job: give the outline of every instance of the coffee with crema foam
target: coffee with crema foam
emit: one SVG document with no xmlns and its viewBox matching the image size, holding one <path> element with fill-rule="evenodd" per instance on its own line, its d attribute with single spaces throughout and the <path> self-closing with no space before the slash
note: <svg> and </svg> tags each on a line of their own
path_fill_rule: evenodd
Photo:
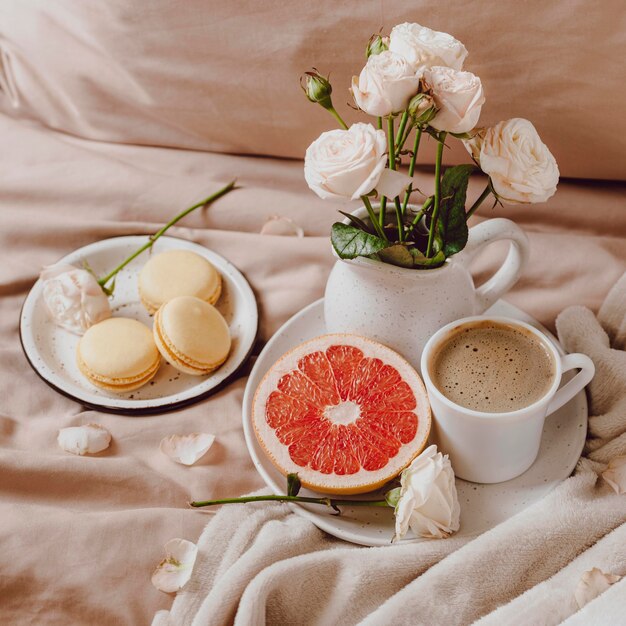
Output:
<svg viewBox="0 0 626 626">
<path fill-rule="evenodd" d="M 531 405 L 546 395 L 554 383 L 556 371 L 553 355 L 538 337 L 522 327 L 509 325 L 491 320 L 482 320 L 465 324 L 456 328 L 436 347 L 430 360 L 429 371 L 434 384 L 440 392 L 453 402 L 466 408 L 487 413 L 501 413 L 514 411 Z"/>
</svg>

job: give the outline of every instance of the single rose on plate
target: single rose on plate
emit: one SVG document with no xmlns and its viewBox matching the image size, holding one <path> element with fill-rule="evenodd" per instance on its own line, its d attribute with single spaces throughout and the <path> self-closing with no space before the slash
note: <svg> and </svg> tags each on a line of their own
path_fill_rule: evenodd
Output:
<svg viewBox="0 0 626 626">
<path fill-rule="evenodd" d="M 559 175 L 559 170 L 555 159 L 547 147 L 541 140 L 534 126 L 530 121 L 520 118 L 515 118 L 498 123 L 489 129 L 482 129 L 471 139 L 464 142 L 468 150 L 485 174 L 490 177 L 493 190 L 499 199 L 507 203 L 533 203 L 544 202 L 556 192 Z"/>
<path fill-rule="evenodd" d="M 390 51 L 383 51 L 378 54 L 374 54 L 369 57 L 365 66 L 358 77 L 353 77 L 351 89 L 355 102 L 360 109 L 371 115 L 384 117 L 405 110 L 412 96 L 417 93 L 419 86 L 419 77 L 413 70 L 409 63 L 401 56 Z"/>
<path fill-rule="evenodd" d="M 336 130 L 324 132 L 310 145 L 305 154 L 304 173 L 307 184 L 321 198 L 346 198 L 356 199 L 372 191 L 376 186 L 386 164 L 386 152 L 387 142 L 385 134 L 382 130 L 376 130 L 371 124 L 356 123 L 346 130 Z"/>
<path fill-rule="evenodd" d="M 404 57 L 416 73 L 434 66 L 445 66 L 457 70 L 461 69 L 468 52 L 464 45 L 452 36 L 446 33 L 433 30 L 416 23 L 404 23 L 396 26 L 392 29 L 389 38 L 389 50 Z"/>
<path fill-rule="evenodd" d="M 43 298 L 46 309 L 52 320 L 58 325 L 76 334 L 82 335 L 91 326 L 111 316 L 111 310 L 107 296 L 103 291 L 96 278 L 89 271 L 66 264 L 57 264 L 44 268 L 39 278 L 43 281 Z"/>
<path fill-rule="evenodd" d="M 457 494 L 454 474 L 448 456 L 440 453 L 435 445 L 431 445 L 413 460 L 410 466 L 401 473 L 401 487 L 388 493 L 387 500 L 395 505 L 395 530 L 394 541 L 403 537 L 410 528 L 416 536 L 435 539 L 447 537 L 458 530 L 460 526 L 460 506 Z"/>
<path fill-rule="evenodd" d="M 447 67 L 435 66 L 425 71 L 424 80 L 431 90 L 438 111 L 434 118 L 430 121 L 430 125 L 437 130 L 461 134 L 472 130 L 478 122 L 482 106 L 485 101 L 484 93 L 480 79 L 470 72 L 460 71 Z"/>
</svg>

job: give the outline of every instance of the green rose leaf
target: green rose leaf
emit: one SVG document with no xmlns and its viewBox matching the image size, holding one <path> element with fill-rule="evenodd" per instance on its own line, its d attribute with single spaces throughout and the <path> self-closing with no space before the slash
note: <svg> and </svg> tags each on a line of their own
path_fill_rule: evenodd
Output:
<svg viewBox="0 0 626 626">
<path fill-rule="evenodd" d="M 400 500 L 401 491 L 401 487 L 397 487 L 385 493 L 385 499 L 387 503 L 390 507 L 395 508 Z"/>
<path fill-rule="evenodd" d="M 431 268 L 439 267 L 444 263 L 446 256 L 442 250 L 438 251 L 433 257 L 427 257 L 419 250 L 411 247 L 410 252 L 413 257 L 414 264 L 416 267 Z"/>
<path fill-rule="evenodd" d="M 378 257 L 386 263 L 406 268 L 413 268 L 414 264 L 412 254 L 406 246 L 398 244 L 383 249 L 378 252 Z"/>
<path fill-rule="evenodd" d="M 331 242 L 334 249 L 340 258 L 345 259 L 351 259 L 361 256 L 368 256 L 376 253 L 388 246 L 388 242 L 374 235 L 363 231 L 355 227 L 338 222 L 333 224 L 331 232 Z"/>
<path fill-rule="evenodd" d="M 466 246 L 468 238 L 468 229 L 466 219 L 465 207 L 467 187 L 470 175 L 477 169 L 475 165 L 466 164 L 448 168 L 442 177 L 441 186 L 441 200 L 438 220 L 439 232 L 442 239 L 442 250 L 446 257 L 450 256 L 459 252 Z"/>
<path fill-rule="evenodd" d="M 287 486 L 288 484 L 287 493 L 288 496 L 296 496 L 299 492 L 301 487 L 301 483 L 299 477 L 297 473 L 289 473 L 287 477 Z"/>
</svg>

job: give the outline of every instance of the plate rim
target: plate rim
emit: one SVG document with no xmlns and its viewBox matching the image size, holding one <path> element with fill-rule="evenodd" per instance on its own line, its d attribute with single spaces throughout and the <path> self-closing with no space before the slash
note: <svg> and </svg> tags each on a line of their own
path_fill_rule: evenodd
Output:
<svg viewBox="0 0 626 626">
<path fill-rule="evenodd" d="M 257 471 L 268 488 L 278 495 L 284 495 L 286 490 L 272 487 L 264 469 L 250 442 L 255 438 L 252 427 L 251 420 L 246 413 L 246 408 L 250 403 L 255 391 L 252 387 L 251 383 L 260 367 L 262 356 L 296 319 L 306 315 L 310 310 L 323 305 L 323 297 L 302 308 L 283 323 L 263 347 L 256 360 L 249 374 L 242 400 L 242 421 L 245 440 L 249 455 Z M 335 537 L 356 544 L 371 547 L 378 547 L 390 545 L 389 539 L 369 539 L 354 531 L 335 528 L 331 523 L 322 516 L 301 506 L 297 503 L 287 502 L 287 506 L 296 514 L 310 521 L 317 527 Z M 554 483 L 550 488 L 540 499 L 544 497 L 570 476 L 575 468 L 585 443 L 588 426 L 588 402 L 584 389 L 574 397 L 584 403 L 585 413 L 585 427 L 580 429 L 581 434 L 576 456 L 572 455 L 573 461 L 567 464 L 568 472 L 566 477 Z M 513 304 L 501 299 L 499 301 L 516 310 L 523 320 L 538 326 L 555 344 L 559 353 L 566 354 L 562 346 L 552 332 L 532 316 Z M 413 537 L 405 537 L 396 544 L 419 543 L 428 540 L 423 538 Z M 496 526 L 492 526 L 479 533 L 486 532 Z M 511 515 L 521 512 L 522 509 Z"/>
<path fill-rule="evenodd" d="M 218 392 L 236 379 L 247 364 L 257 342 L 260 326 L 258 304 L 253 290 L 244 273 L 230 261 L 222 255 L 203 245 L 185 238 L 165 235 L 159 238 L 168 241 L 178 241 L 205 249 L 231 267 L 241 279 L 241 287 L 254 306 L 254 333 L 248 349 L 235 369 L 218 384 L 200 393 L 178 401 L 150 406 L 126 407 L 119 407 L 111 404 L 94 402 L 80 398 L 61 388 L 45 376 L 32 361 L 24 342 L 23 332 L 24 316 L 24 309 L 35 288 L 40 281 L 39 277 L 31 286 L 22 303 L 19 314 L 19 338 L 22 351 L 28 363 L 40 379 L 59 394 L 72 400 L 81 406 L 107 413 L 129 416 L 151 415 L 176 411 L 201 401 Z M 53 264 L 61 263 L 69 256 L 82 251 L 88 252 L 90 248 L 103 244 L 128 239 L 148 237 L 151 235 L 134 234 L 110 237 L 92 242 L 73 250 L 57 260 Z"/>
</svg>

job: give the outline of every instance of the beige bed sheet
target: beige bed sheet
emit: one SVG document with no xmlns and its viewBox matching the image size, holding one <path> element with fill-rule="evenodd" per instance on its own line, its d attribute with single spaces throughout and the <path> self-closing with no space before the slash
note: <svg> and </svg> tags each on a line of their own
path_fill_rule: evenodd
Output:
<svg viewBox="0 0 626 626">
<path fill-rule="evenodd" d="M 22 353 L 18 333 L 19 307 L 42 266 L 84 244 L 111 236 L 152 232 L 174 213 L 236 176 L 241 187 L 206 211 L 191 215 L 173 234 L 196 241 L 228 257 L 245 273 L 257 296 L 261 314 L 260 346 L 292 314 L 321 296 L 332 261 L 327 234 L 338 208 L 347 210 L 353 205 L 324 203 L 306 189 L 299 161 L 228 156 L 190 151 L 89 142 L 0 116 L 0 304 L 0 544 L 3 558 L 0 567 L 0 623 L 15 624 L 147 624 L 157 609 L 170 607 L 171 597 L 156 591 L 149 582 L 152 570 L 161 557 L 164 543 L 175 536 L 195 541 L 211 514 L 186 508 L 187 500 L 241 494 L 263 486 L 245 449 L 241 425 L 241 400 L 246 380 L 244 376 L 212 398 L 178 412 L 148 417 L 125 417 L 89 411 L 49 389 L 32 371 Z M 595 309 L 626 267 L 626 237 L 625 184 L 562 182 L 558 194 L 546 205 L 481 210 L 481 216 L 500 215 L 514 218 L 531 236 L 531 263 L 508 299 L 551 326 L 556 313 L 571 303 L 584 303 Z M 92 459 L 63 454 L 55 442 L 58 428 L 94 421 L 104 424 L 114 435 L 110 450 Z M 217 434 L 216 444 L 202 462 L 191 468 L 173 464 L 158 451 L 158 443 L 163 436 L 201 430 Z M 263 223 L 271 215 L 289 216 L 306 231 L 303 239 L 259 235 Z M 484 276 L 502 251 L 494 251 L 478 262 L 477 273 Z M 474 182 L 470 193 L 477 196 L 482 181 Z"/>
</svg>

